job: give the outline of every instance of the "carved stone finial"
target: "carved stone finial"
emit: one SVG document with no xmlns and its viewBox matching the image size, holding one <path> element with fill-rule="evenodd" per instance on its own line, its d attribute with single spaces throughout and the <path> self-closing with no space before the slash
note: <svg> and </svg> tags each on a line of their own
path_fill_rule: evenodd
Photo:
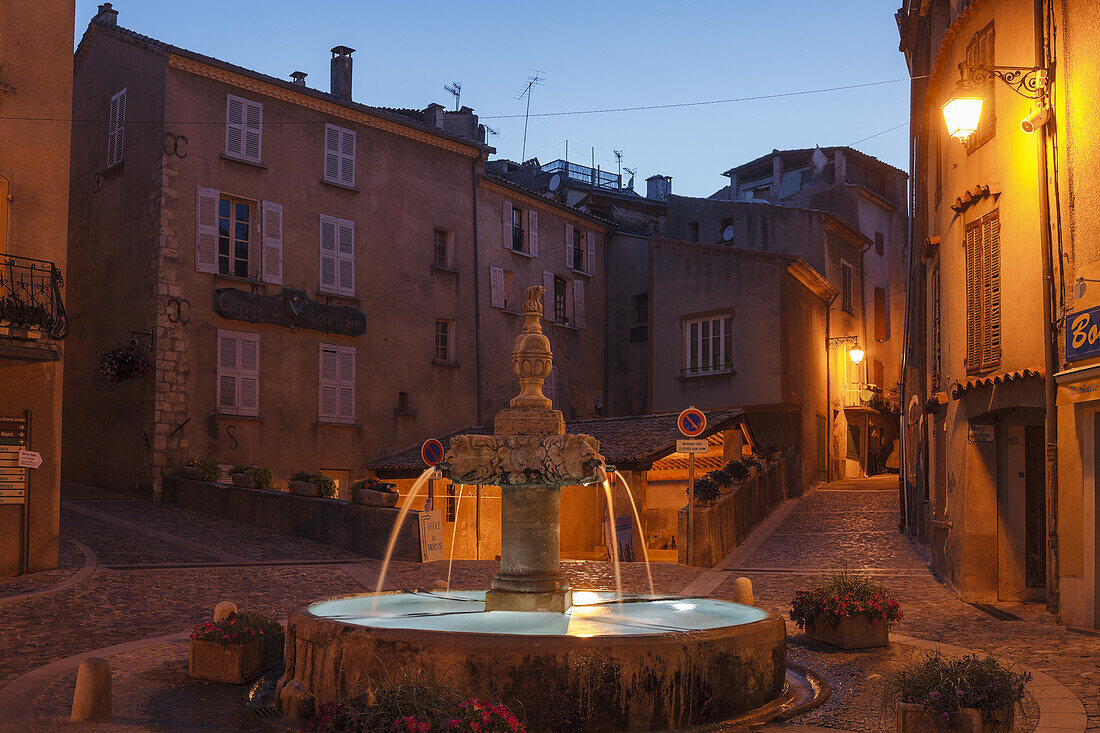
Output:
<svg viewBox="0 0 1100 733">
<path fill-rule="evenodd" d="M 549 341 L 542 332 L 540 320 L 542 313 L 542 297 L 545 289 L 539 285 L 526 288 L 523 310 L 524 322 L 521 332 L 514 341 L 512 356 L 512 368 L 520 383 L 520 393 L 509 402 L 512 408 L 525 408 L 552 409 L 552 402 L 543 394 L 543 382 L 552 369 L 552 354 Z"/>
</svg>

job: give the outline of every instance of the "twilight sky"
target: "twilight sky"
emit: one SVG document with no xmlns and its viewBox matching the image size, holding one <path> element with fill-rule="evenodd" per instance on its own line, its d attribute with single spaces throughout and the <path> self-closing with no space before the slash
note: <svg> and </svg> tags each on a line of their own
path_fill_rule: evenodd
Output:
<svg viewBox="0 0 1100 733">
<path fill-rule="evenodd" d="M 353 98 L 370 105 L 421 108 L 434 101 L 453 109 L 454 99 L 442 86 L 461 81 L 463 105 L 471 106 L 497 134 L 488 136 L 498 156 L 519 160 L 523 143 L 525 101 L 517 98 L 536 69 L 546 80 L 534 88 L 525 154 L 545 162 L 564 157 L 567 139 L 570 161 L 587 165 L 592 162 L 615 172 L 615 149 L 623 151 L 622 165 L 638 169 L 638 189 L 654 173 L 672 175 L 675 194 L 707 196 L 727 182 L 720 172 L 776 149 L 850 144 L 906 171 L 908 87 L 894 16 L 901 0 L 687 0 L 683 2 L 640 0 L 557 0 L 553 3 L 516 0 L 378 2 L 370 0 L 192 0 L 183 5 L 162 0 L 114 0 L 120 25 L 155 38 L 284 79 L 295 69 L 308 72 L 307 85 L 328 91 L 330 47 L 343 44 L 356 49 Z M 702 102 L 892 81 L 863 88 L 740 102 L 594 114 L 550 115 L 546 113 Z M 96 10 L 97 0 L 77 0 L 76 35 L 78 40 Z"/>
</svg>

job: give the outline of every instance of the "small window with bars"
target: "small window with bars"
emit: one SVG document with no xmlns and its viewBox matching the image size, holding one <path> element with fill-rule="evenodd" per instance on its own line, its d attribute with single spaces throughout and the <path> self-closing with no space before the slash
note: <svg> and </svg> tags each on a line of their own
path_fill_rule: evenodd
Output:
<svg viewBox="0 0 1100 733">
<path fill-rule="evenodd" d="M 732 371 L 732 317 L 728 315 L 721 315 L 683 321 L 683 361 L 682 374 L 686 376 L 706 374 L 725 373 Z"/>
</svg>

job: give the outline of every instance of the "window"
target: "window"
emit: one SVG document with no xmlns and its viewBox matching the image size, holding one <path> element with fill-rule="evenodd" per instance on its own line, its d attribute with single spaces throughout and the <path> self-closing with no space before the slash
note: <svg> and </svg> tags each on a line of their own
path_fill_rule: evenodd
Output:
<svg viewBox="0 0 1100 733">
<path fill-rule="evenodd" d="M 414 416 L 415 412 L 412 407 L 411 402 L 411 393 L 407 392 L 399 392 L 398 401 L 395 414 L 405 416 Z"/>
<path fill-rule="evenodd" d="M 965 251 L 967 283 L 967 372 L 983 371 L 995 368 L 1000 364 L 1001 346 L 1000 326 L 999 237 L 999 212 L 993 212 L 967 226 L 966 231 Z"/>
<path fill-rule="evenodd" d="M 886 295 L 888 291 L 884 288 L 875 287 L 874 292 L 875 314 L 875 339 L 880 342 L 884 342 L 890 339 L 889 307 Z"/>
<path fill-rule="evenodd" d="M 246 201 L 221 195 L 218 201 L 218 230 L 217 273 L 242 277 L 249 277 L 249 255 L 252 230 L 254 220 L 252 204 Z"/>
<path fill-rule="evenodd" d="M 561 409 L 559 394 L 559 378 L 557 366 L 552 366 L 551 371 L 544 383 L 544 395 L 551 401 L 553 409 Z"/>
<path fill-rule="evenodd" d="M 246 415 L 258 415 L 258 387 L 259 373 L 258 366 L 259 334 L 219 329 L 217 335 L 217 409 L 219 413 Z"/>
<path fill-rule="evenodd" d="M 853 314 L 853 269 L 852 265 L 842 260 L 841 264 L 841 309 L 849 314 Z"/>
<path fill-rule="evenodd" d="M 490 267 L 491 301 L 492 307 L 514 312 L 518 311 L 518 302 L 516 298 L 514 289 L 515 285 L 514 273 L 497 266 Z"/>
<path fill-rule="evenodd" d="M 449 265 L 449 243 L 450 235 L 449 231 L 436 228 L 434 231 L 433 242 L 433 266 L 442 269 L 447 269 Z"/>
<path fill-rule="evenodd" d="M 582 232 L 573 230 L 569 249 L 571 252 L 571 269 L 582 272 L 586 272 L 585 254 L 586 254 L 585 246 L 583 241 L 584 237 Z"/>
<path fill-rule="evenodd" d="M 563 277 L 555 276 L 554 281 L 554 320 L 558 323 L 568 323 L 567 300 L 566 287 L 567 289 L 567 282 Z"/>
<path fill-rule="evenodd" d="M 268 201 L 259 202 L 222 193 L 215 189 L 199 187 L 196 193 L 196 271 L 239 277 L 253 277 L 259 272 L 265 282 L 282 283 L 282 208 L 280 204 Z M 253 263 L 253 240 L 260 243 L 259 263 Z"/>
<path fill-rule="evenodd" d="M 689 237 L 690 241 L 695 242 L 699 242 L 699 221 L 693 221 L 688 224 L 689 233 Z"/>
<path fill-rule="evenodd" d="M 584 232 L 576 230 L 572 224 L 566 223 L 565 228 L 565 240 L 566 264 L 571 270 L 588 275 L 592 274 L 594 270 L 596 234 L 591 232 Z"/>
<path fill-rule="evenodd" d="M 350 423 L 355 421 L 355 361 L 356 351 L 354 347 L 325 344 L 319 344 L 319 406 L 318 417 L 320 421 L 328 421 Z"/>
<path fill-rule="evenodd" d="M 438 319 L 435 322 L 435 361 L 448 363 L 452 362 L 452 349 L 453 321 Z"/>
<path fill-rule="evenodd" d="M 546 320 L 559 324 L 584 329 L 586 324 L 585 301 L 585 282 L 579 278 L 571 281 L 564 277 L 556 275 L 549 271 L 543 270 L 543 316 Z"/>
<path fill-rule="evenodd" d="M 941 296 L 939 267 L 937 266 L 932 270 L 931 283 L 931 307 L 932 311 L 931 318 L 932 323 L 931 330 L 931 363 L 930 367 L 932 384 L 932 391 L 940 391 L 941 347 L 941 317 L 940 300 Z"/>
<path fill-rule="evenodd" d="M 632 294 L 631 301 L 631 324 L 629 328 L 629 343 L 642 343 L 648 341 L 648 293 Z"/>
<path fill-rule="evenodd" d="M 689 320 L 683 323 L 684 347 L 683 374 L 688 375 L 729 372 L 732 368 L 732 318 L 729 314 Z"/>
<path fill-rule="evenodd" d="M 537 211 L 533 209 L 525 210 L 516 207 L 509 201 L 504 201 L 502 205 L 503 213 L 503 243 L 504 248 L 514 252 L 534 257 L 538 256 L 538 220 Z M 527 229 L 523 228 L 526 222 Z"/>
<path fill-rule="evenodd" d="M 225 152 L 226 156 L 260 164 L 261 159 L 262 105 L 231 95 L 227 95 L 226 147 Z"/>
<path fill-rule="evenodd" d="M 884 234 L 881 232 L 875 232 L 875 251 L 877 255 L 882 256 L 884 253 Z"/>
<path fill-rule="evenodd" d="M 355 281 L 354 222 L 326 215 L 320 215 L 320 283 L 319 288 L 322 292 L 342 295 L 355 296 Z"/>
<path fill-rule="evenodd" d="M 995 78 L 990 74 L 987 79 L 973 89 L 974 93 L 982 97 L 984 102 L 978 128 L 966 141 L 967 152 L 971 154 L 994 136 L 996 119 L 995 112 Z M 995 42 L 994 25 L 990 23 L 973 37 L 966 50 L 965 63 L 971 66 L 994 66 L 994 46 Z"/>
<path fill-rule="evenodd" d="M 350 187 L 355 187 L 355 154 L 356 132 L 329 124 L 325 124 L 325 144 L 323 181 Z"/>
<path fill-rule="evenodd" d="M 109 168 L 122 162 L 124 149 L 124 126 L 126 114 L 126 88 L 117 93 L 111 98 L 109 106 L 109 117 L 107 155 L 106 167 Z"/>
</svg>

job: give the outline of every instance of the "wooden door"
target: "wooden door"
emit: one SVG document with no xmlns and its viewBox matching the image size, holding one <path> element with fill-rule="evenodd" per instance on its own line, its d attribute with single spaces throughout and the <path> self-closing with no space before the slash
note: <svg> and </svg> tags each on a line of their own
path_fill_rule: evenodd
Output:
<svg viewBox="0 0 1100 733">
<path fill-rule="evenodd" d="M 1046 587 L 1046 523 L 1044 429 L 1042 426 L 1025 426 L 1025 490 L 1026 512 L 1026 583 L 1028 587 Z"/>
</svg>

